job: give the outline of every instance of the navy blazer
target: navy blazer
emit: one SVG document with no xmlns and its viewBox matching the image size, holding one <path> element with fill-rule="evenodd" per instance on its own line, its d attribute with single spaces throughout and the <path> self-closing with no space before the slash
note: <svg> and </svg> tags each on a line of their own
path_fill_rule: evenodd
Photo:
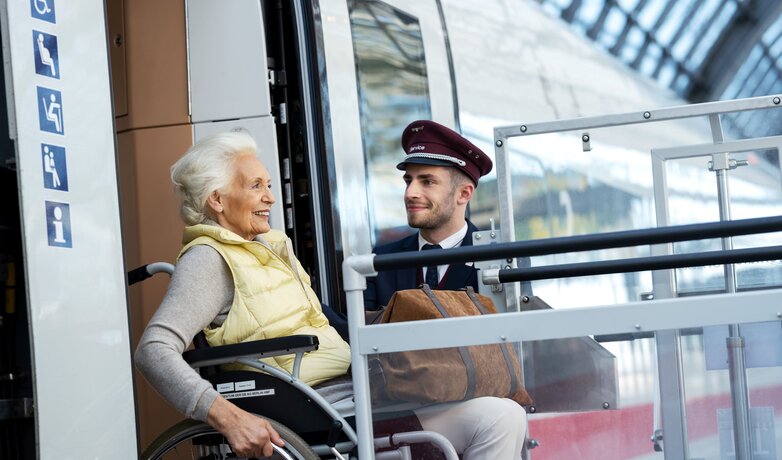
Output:
<svg viewBox="0 0 782 460">
<path fill-rule="evenodd" d="M 366 309 L 375 310 L 387 304 L 393 294 L 399 290 L 417 288 L 417 277 L 419 268 L 407 268 L 379 272 L 376 277 L 367 278 L 367 288 L 364 292 L 364 303 Z M 469 285 L 478 290 L 477 268 L 462 264 L 450 264 L 448 271 L 444 289 L 451 290 L 461 289 Z M 418 232 L 403 239 L 374 248 L 372 253 L 379 254 L 386 254 L 413 251 L 418 251 Z M 461 246 L 472 246 L 472 234 L 479 229 L 468 220 L 468 229 Z"/>
</svg>

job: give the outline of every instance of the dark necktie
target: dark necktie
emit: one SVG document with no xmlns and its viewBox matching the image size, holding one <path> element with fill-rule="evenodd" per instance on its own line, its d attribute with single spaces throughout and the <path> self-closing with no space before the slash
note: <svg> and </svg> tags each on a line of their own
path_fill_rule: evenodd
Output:
<svg viewBox="0 0 782 460">
<path fill-rule="evenodd" d="M 424 282 L 432 288 L 436 288 L 438 286 L 439 282 L 438 268 L 435 264 L 431 266 L 427 266 L 425 271 Z M 442 249 L 439 244 L 424 244 L 421 249 L 422 251 L 425 250 Z"/>
</svg>

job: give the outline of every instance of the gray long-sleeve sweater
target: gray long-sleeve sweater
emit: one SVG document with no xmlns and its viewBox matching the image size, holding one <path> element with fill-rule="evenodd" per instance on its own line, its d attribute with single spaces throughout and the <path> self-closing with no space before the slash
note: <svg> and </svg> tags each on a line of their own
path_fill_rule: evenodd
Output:
<svg viewBox="0 0 782 460">
<path fill-rule="evenodd" d="M 210 324 L 215 327 L 222 325 L 230 310 L 233 300 L 234 284 L 230 269 L 220 254 L 213 248 L 203 245 L 197 245 L 190 248 L 180 257 L 163 301 L 149 322 L 136 350 L 134 360 L 137 367 L 157 391 L 178 410 L 189 418 L 205 421 L 210 407 L 218 394 L 216 390 L 182 359 L 182 354 L 197 333 Z M 352 382 L 346 377 L 323 383 L 317 390 L 329 403 L 352 397 Z M 261 236 L 255 239 L 263 243 Z"/>
<path fill-rule="evenodd" d="M 134 360 L 137 367 L 157 391 L 178 410 L 189 418 L 205 421 L 209 408 L 218 394 L 216 390 L 182 359 L 182 354 L 197 333 L 210 324 L 218 326 L 224 321 L 233 301 L 234 284 L 229 268 L 219 253 L 209 246 L 193 246 L 180 257 L 163 301 L 149 322 L 136 350 Z"/>
</svg>

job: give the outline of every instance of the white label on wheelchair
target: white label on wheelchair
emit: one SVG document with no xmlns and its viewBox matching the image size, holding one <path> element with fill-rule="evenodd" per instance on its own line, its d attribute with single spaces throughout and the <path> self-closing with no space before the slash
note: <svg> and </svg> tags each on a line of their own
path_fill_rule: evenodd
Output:
<svg viewBox="0 0 782 460">
<path fill-rule="evenodd" d="M 241 392 L 225 394 L 221 395 L 226 399 L 235 399 L 253 397 L 275 395 L 275 389 L 266 389 L 264 390 L 258 390 Z"/>
<path fill-rule="evenodd" d="M 221 383 L 217 385 L 217 392 L 222 393 L 234 391 L 234 384 L 233 382 L 229 382 L 227 383 Z"/>
<path fill-rule="evenodd" d="M 256 382 L 253 380 L 249 380 L 250 381 L 229 382 L 217 384 L 217 392 L 222 393 L 237 391 L 243 391 L 254 390 Z"/>
<path fill-rule="evenodd" d="M 251 381 L 247 381 L 235 382 L 235 387 L 236 391 L 242 391 L 253 390 L 257 387 L 255 387 L 255 381 L 253 380 L 249 380 Z"/>
</svg>

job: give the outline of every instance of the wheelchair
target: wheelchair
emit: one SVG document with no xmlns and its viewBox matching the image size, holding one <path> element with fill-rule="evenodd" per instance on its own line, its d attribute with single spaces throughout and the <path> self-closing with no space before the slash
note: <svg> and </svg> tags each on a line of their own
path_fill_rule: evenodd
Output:
<svg viewBox="0 0 782 460">
<path fill-rule="evenodd" d="M 358 439 L 352 423 L 354 419 L 354 406 L 352 397 L 330 404 L 318 391 L 298 380 L 300 365 L 305 352 L 318 349 L 317 336 L 301 335 L 213 347 L 208 346 L 201 332 L 194 340 L 195 348 L 184 353 L 182 357 L 219 391 L 222 396 L 242 409 L 268 420 L 284 441 L 285 447 L 274 446 L 273 459 L 287 459 L 308 460 L 356 458 Z M 374 415 L 375 433 L 374 442 L 377 460 L 389 459 L 436 458 L 448 460 L 458 460 L 458 455 L 448 440 L 438 433 L 422 431 L 412 411 L 398 406 Z M 217 459 L 236 458 L 224 437 L 208 424 L 188 419 L 176 424 L 161 434 L 143 451 L 141 458 L 147 460 L 174 458 Z M 131 285 L 162 272 L 172 274 L 174 268 L 172 264 L 158 262 L 137 268 L 128 273 L 128 284 Z M 259 360 L 286 354 L 296 355 L 292 374 L 265 364 Z M 221 371 L 218 366 L 233 363 L 242 365 L 255 370 Z M 412 449 L 419 449 L 415 457 Z"/>
</svg>

